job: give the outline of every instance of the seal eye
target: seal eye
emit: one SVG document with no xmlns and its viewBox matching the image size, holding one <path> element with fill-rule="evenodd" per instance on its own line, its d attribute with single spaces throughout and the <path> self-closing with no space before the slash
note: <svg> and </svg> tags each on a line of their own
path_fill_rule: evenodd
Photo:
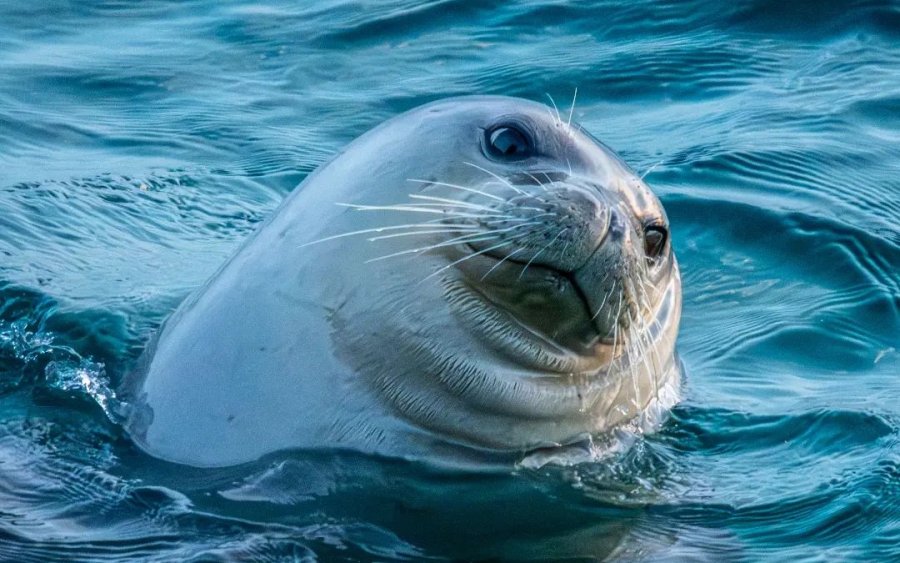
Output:
<svg viewBox="0 0 900 563">
<path fill-rule="evenodd" d="M 511 160 L 524 159 L 531 155 L 533 149 L 532 144 L 527 134 L 515 127 L 506 125 L 493 128 L 486 131 L 486 145 L 488 153 L 495 158 Z"/>
<path fill-rule="evenodd" d="M 660 225 L 650 225 L 645 227 L 644 238 L 644 248 L 646 257 L 653 260 L 658 259 L 662 254 L 665 248 L 668 236 L 667 229 Z"/>
</svg>

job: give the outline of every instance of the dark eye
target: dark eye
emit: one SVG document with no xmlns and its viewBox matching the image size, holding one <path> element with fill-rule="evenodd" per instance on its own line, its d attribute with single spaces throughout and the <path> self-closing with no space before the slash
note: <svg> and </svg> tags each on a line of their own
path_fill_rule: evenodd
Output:
<svg viewBox="0 0 900 563">
<path fill-rule="evenodd" d="M 644 238 L 644 248 L 646 257 L 653 260 L 658 259 L 663 253 L 665 249 L 668 236 L 668 231 L 663 225 L 650 225 L 645 227 Z"/>
<path fill-rule="evenodd" d="M 511 126 L 499 126 L 486 131 L 486 147 L 490 156 L 500 159 L 511 159 L 515 160 L 527 158 L 532 154 L 533 150 L 532 144 L 528 135 L 519 129 Z"/>
</svg>

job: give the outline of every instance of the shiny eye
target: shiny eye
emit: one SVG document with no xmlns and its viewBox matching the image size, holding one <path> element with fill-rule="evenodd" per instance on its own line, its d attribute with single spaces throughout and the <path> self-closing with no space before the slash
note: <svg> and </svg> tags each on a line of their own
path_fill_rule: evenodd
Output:
<svg viewBox="0 0 900 563">
<path fill-rule="evenodd" d="M 644 248 L 646 257 L 653 260 L 658 259 L 663 253 L 665 249 L 668 236 L 668 231 L 663 225 L 650 225 L 645 227 L 644 238 Z"/>
<path fill-rule="evenodd" d="M 487 151 L 492 158 L 511 160 L 517 160 L 529 157 L 533 151 L 532 143 L 528 135 L 519 129 L 511 126 L 498 126 L 486 131 L 485 138 Z"/>
</svg>

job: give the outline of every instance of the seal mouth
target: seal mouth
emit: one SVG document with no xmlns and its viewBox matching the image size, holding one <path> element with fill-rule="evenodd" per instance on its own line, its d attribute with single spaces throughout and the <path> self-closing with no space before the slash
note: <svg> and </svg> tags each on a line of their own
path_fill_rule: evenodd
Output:
<svg viewBox="0 0 900 563">
<path fill-rule="evenodd" d="M 452 282 L 446 288 L 457 297 L 458 313 L 470 330 L 479 335 L 479 341 L 518 364 L 540 372 L 551 372 L 556 375 L 570 375 L 574 373 L 591 373 L 604 363 L 597 358 L 607 358 L 598 348 L 610 349 L 598 342 L 595 332 L 593 339 L 575 349 L 523 320 L 502 301 L 478 285 L 464 281 L 460 283 Z"/>
<path fill-rule="evenodd" d="M 597 345 L 613 345 L 613 338 L 600 322 L 599 316 L 592 311 L 591 302 L 587 289 L 578 280 L 579 269 L 569 270 L 544 263 L 538 264 L 524 260 L 519 260 L 509 255 L 498 257 L 489 252 L 480 254 L 494 263 L 490 271 L 502 264 L 509 266 L 508 270 L 521 269 L 521 273 L 517 276 L 513 274 L 515 282 L 524 284 L 533 279 L 545 280 L 552 279 L 559 293 L 566 293 L 568 289 L 578 304 L 577 322 L 568 321 L 568 330 L 536 330 L 531 316 L 540 317 L 540 314 L 532 315 L 527 314 L 528 305 L 501 298 L 496 291 L 479 291 L 479 293 L 495 307 L 506 313 L 518 324 L 530 332 L 536 332 L 548 340 L 553 341 L 558 340 L 564 333 L 579 332 L 573 343 L 577 342 L 576 349 L 591 350 Z M 467 243 L 463 246 L 473 253 L 479 253 L 479 249 L 474 245 Z M 490 279 L 486 274 L 478 281 L 485 282 Z M 594 251 L 595 252 L 602 246 L 602 240 Z M 589 326 L 590 334 L 584 333 Z"/>
</svg>

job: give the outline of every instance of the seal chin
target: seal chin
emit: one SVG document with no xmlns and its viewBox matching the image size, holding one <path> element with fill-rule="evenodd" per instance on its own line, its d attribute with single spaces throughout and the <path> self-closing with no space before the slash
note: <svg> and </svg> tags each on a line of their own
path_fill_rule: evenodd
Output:
<svg viewBox="0 0 900 563">
<path fill-rule="evenodd" d="M 492 309 L 497 315 L 476 314 L 474 319 L 489 322 L 491 326 L 477 330 L 493 341 L 497 335 L 501 335 L 506 347 L 517 350 L 522 346 L 521 339 L 528 339 L 529 343 L 552 351 L 543 369 L 552 369 L 560 363 L 551 357 L 571 355 L 594 359 L 598 354 L 598 348 L 611 345 L 612 340 L 608 330 L 597 322 L 599 317 L 591 314 L 591 302 L 595 300 L 586 293 L 594 289 L 585 287 L 576 272 L 568 272 L 551 266 L 530 264 L 510 258 L 503 259 L 479 253 L 470 246 L 459 250 L 468 259 L 460 262 L 459 268 L 466 290 L 478 297 L 480 310 Z M 507 329 L 498 330 L 500 319 Z"/>
<path fill-rule="evenodd" d="M 544 310 L 542 319 L 540 313 L 529 316 L 526 310 L 511 303 L 510 295 L 506 295 L 482 284 L 474 284 L 464 278 L 459 280 L 448 280 L 445 285 L 445 296 L 452 305 L 455 315 L 480 344 L 490 348 L 497 355 L 522 368 L 526 371 L 541 374 L 554 373 L 560 375 L 591 372 L 602 368 L 611 358 L 611 348 L 599 339 L 596 332 L 586 320 L 579 322 L 569 319 L 568 327 L 557 321 L 566 315 L 565 310 L 574 304 L 565 300 L 559 301 L 557 310 Z M 527 300 L 534 305 L 534 300 Z"/>
</svg>

